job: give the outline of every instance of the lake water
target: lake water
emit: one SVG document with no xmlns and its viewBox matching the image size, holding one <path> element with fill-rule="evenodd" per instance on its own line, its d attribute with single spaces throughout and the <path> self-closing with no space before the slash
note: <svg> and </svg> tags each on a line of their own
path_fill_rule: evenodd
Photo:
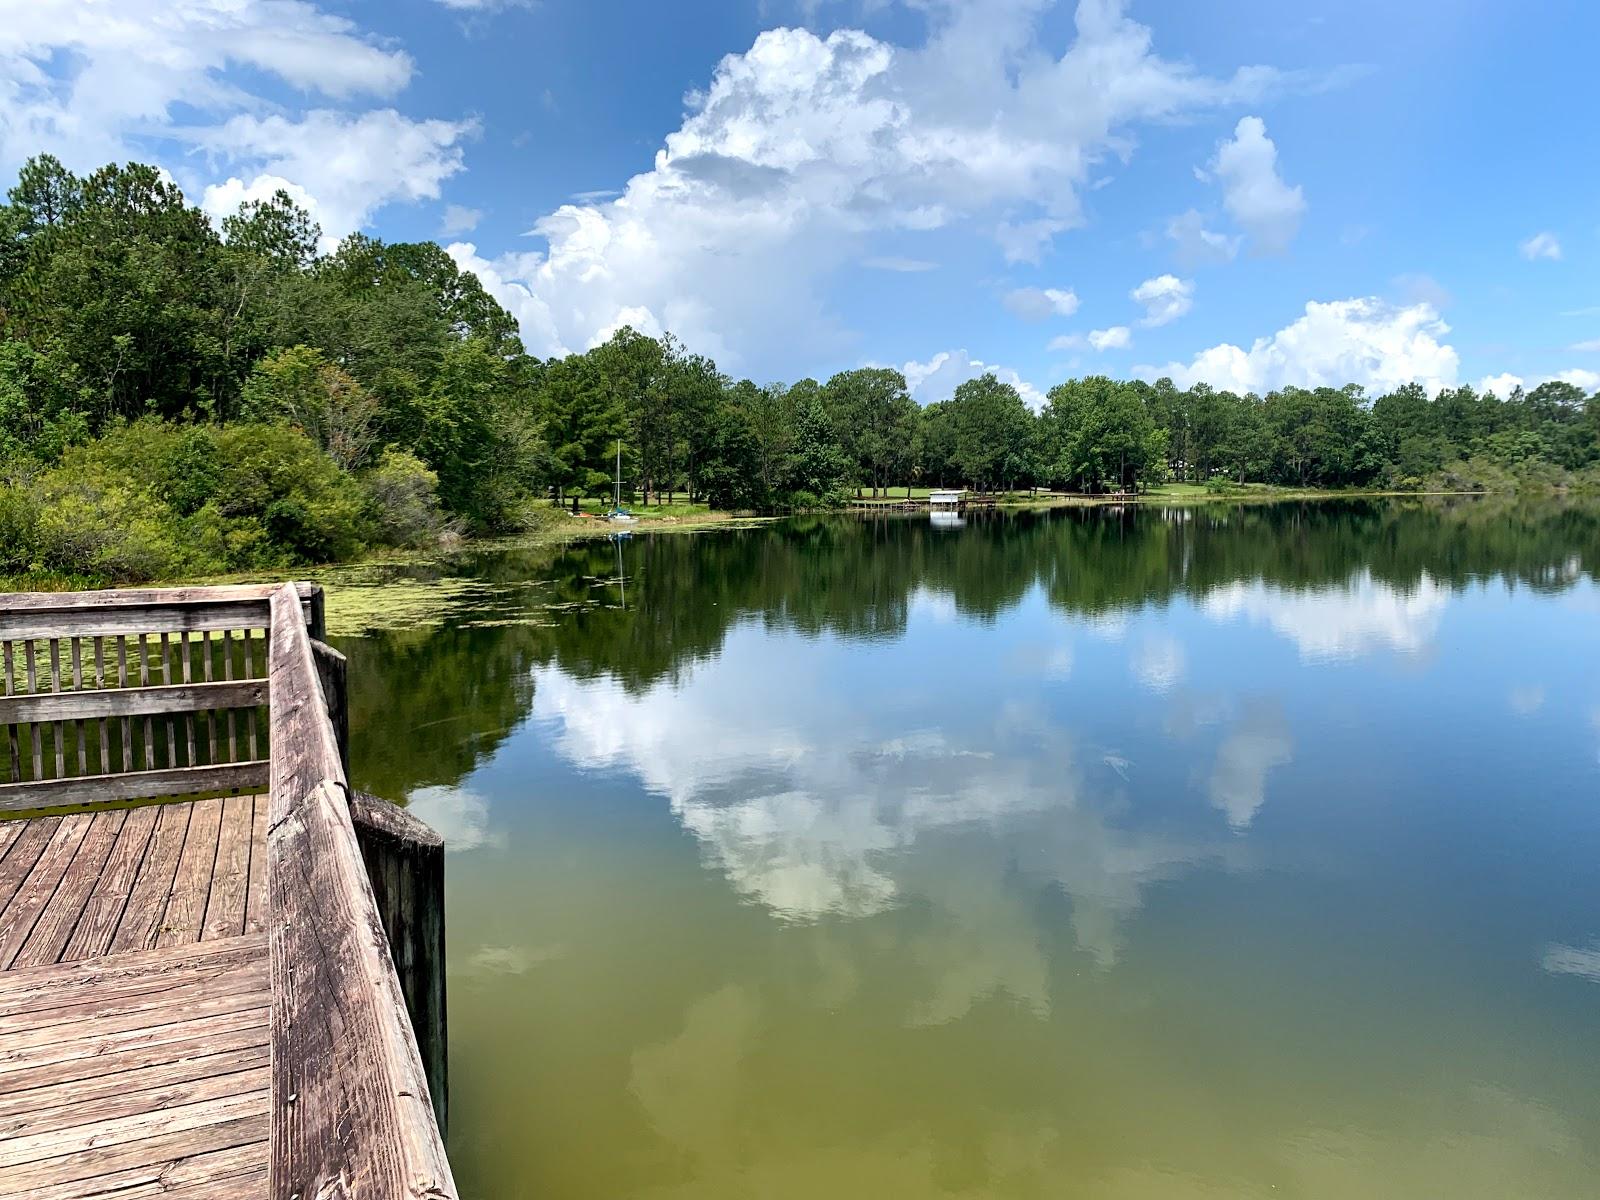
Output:
<svg viewBox="0 0 1600 1200">
<path fill-rule="evenodd" d="M 464 1197 L 523 1198 L 1163 1197 L 1580 1197 L 1600 1190 L 1600 516 L 1577 507 L 1401 503 L 996 513 L 947 529 L 920 518 L 821 520 L 479 555 L 388 587 L 334 587 L 329 609 L 350 659 L 356 782 L 412 806 L 448 837 L 452 1159 Z"/>
</svg>

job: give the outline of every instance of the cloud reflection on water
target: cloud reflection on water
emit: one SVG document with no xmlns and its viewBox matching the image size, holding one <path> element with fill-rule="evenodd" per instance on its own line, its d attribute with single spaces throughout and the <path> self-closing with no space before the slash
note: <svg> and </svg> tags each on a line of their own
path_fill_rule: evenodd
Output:
<svg viewBox="0 0 1600 1200">
<path fill-rule="evenodd" d="M 1361 571 L 1341 586 L 1292 589 L 1260 581 L 1228 583 L 1208 593 L 1200 604 L 1201 610 L 1218 621 L 1243 617 L 1253 623 L 1263 623 L 1296 644 L 1304 662 L 1346 661 L 1384 648 L 1413 657 L 1432 646 L 1451 593 L 1424 572 L 1415 587 L 1405 591 Z"/>
<path fill-rule="evenodd" d="M 1126 807 L 1125 786 L 1112 772 L 1094 776 L 1115 786 L 1086 787 L 1070 733 L 1021 700 L 990 711 L 981 705 L 949 729 L 892 730 L 900 714 L 878 714 L 797 696 L 774 705 L 770 680 L 786 677 L 789 657 L 817 662 L 828 650 L 792 639 L 764 643 L 760 664 L 745 662 L 736 643 L 724 658 L 701 666 L 675 689 L 663 685 L 635 695 L 608 679 L 577 680 L 554 668 L 537 672 L 535 714 L 553 724 L 555 744 L 563 756 L 587 770 L 625 769 L 670 803 L 673 813 L 738 892 L 789 922 L 868 917 L 907 903 L 928 903 L 947 917 L 978 924 L 1018 874 L 1072 898 L 1071 925 L 1077 945 L 1102 967 L 1118 961 L 1124 920 L 1139 909 L 1146 888 L 1205 860 L 1222 860 L 1234 852 L 1220 834 L 1193 837 L 1142 826 Z M 1043 1003 L 1042 961 L 1021 969 L 1006 990 L 1030 1003 Z M 957 957 L 965 960 L 1003 939 L 996 928 L 983 928 Z M 972 999 L 931 999 L 924 1019 L 940 1020 Z M 943 870 L 928 864 L 950 853 Z M 954 994 L 973 990 L 952 982 Z M 1014 923 L 1032 928 L 1025 914 Z"/>
</svg>

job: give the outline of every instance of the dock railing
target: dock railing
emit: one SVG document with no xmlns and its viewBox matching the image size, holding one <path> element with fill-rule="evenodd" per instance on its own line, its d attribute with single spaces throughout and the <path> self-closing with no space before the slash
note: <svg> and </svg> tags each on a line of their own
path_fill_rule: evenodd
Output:
<svg viewBox="0 0 1600 1200">
<path fill-rule="evenodd" d="M 430 830 L 395 806 L 350 792 L 342 656 L 322 643 L 322 592 L 312 584 L 0 595 L 4 693 L 0 698 L 0 815 L 227 791 L 267 792 L 267 918 L 271 981 L 271 1113 L 269 1189 L 271 1200 L 423 1197 L 446 1200 L 457 1195 L 445 1153 L 442 844 Z"/>
<path fill-rule="evenodd" d="M 0 813 L 216 791 L 261 791 L 268 783 L 267 655 L 271 588 L 259 586 L 0 595 L 0 649 L 4 686 L 0 709 L 5 767 L 0 773 Z M 310 585 L 292 585 L 297 600 L 315 635 L 321 637 L 321 592 Z"/>
</svg>

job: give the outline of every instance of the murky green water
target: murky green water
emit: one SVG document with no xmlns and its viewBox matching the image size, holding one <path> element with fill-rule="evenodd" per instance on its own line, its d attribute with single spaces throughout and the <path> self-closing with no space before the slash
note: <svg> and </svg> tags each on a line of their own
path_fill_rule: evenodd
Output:
<svg viewBox="0 0 1600 1200">
<path fill-rule="evenodd" d="M 334 594 L 335 622 L 386 629 L 350 638 L 357 781 L 414 807 L 448 835 L 453 1161 L 464 1195 L 483 1198 L 816 1197 L 1581 1197 L 1600 1190 L 1600 517 L 1584 509 L 1476 504 L 1301 506 L 1003 515 L 941 530 L 922 517 L 867 523 L 827 520 L 476 558 L 452 575 Z"/>
</svg>

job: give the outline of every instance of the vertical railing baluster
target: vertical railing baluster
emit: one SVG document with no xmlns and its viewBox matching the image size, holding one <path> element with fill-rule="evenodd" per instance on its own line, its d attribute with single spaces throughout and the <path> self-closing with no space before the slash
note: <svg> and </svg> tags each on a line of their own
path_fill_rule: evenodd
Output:
<svg viewBox="0 0 1600 1200">
<path fill-rule="evenodd" d="M 215 764 L 218 759 L 218 738 L 217 717 L 215 709 L 207 709 L 206 714 L 207 736 L 209 758 L 208 763 Z M 207 630 L 203 634 L 203 678 L 206 683 L 214 682 L 213 645 L 211 632 Z"/>
<path fill-rule="evenodd" d="M 98 723 L 99 763 L 99 774 L 112 774 L 109 736 L 110 718 L 101 718 Z M 107 690 L 106 667 L 103 636 L 97 635 L 93 638 L 95 666 L 95 680 L 97 688 Z"/>
<path fill-rule="evenodd" d="M 246 723 L 249 756 L 251 761 L 259 761 L 258 742 L 258 722 L 256 706 L 251 706 L 247 711 Z M 244 646 L 243 667 L 243 678 L 248 679 L 256 678 L 254 663 L 254 630 L 247 629 L 243 631 Z"/>
<path fill-rule="evenodd" d="M 172 682 L 172 671 L 170 635 L 167 631 L 162 631 L 159 640 L 159 647 L 161 671 L 161 683 L 169 687 Z M 173 717 L 169 714 L 165 718 L 166 734 L 166 766 L 170 768 L 178 766 L 176 723 Z"/>
<path fill-rule="evenodd" d="M 65 752 L 65 722 L 59 720 L 53 723 L 55 778 L 62 778 L 66 777 Z M 51 672 L 51 687 L 53 692 L 59 693 L 63 690 L 62 685 L 60 646 L 59 638 L 51 637 L 49 641 Z"/>
<path fill-rule="evenodd" d="M 185 734 L 185 742 L 187 754 L 187 766 L 196 766 L 196 726 L 199 715 L 191 711 L 185 713 L 181 719 Z M 193 682 L 192 659 L 192 636 L 188 631 L 179 633 L 180 643 L 180 661 L 182 676 L 182 682 L 186 685 Z"/>
<path fill-rule="evenodd" d="M 80 718 L 75 724 L 78 772 L 79 776 L 88 775 L 87 737 L 85 721 Z M 82 639 L 74 635 L 71 639 L 71 654 L 74 690 L 81 691 L 84 685 L 81 647 Z"/>
<path fill-rule="evenodd" d="M 234 678 L 232 630 L 224 630 L 222 636 L 222 654 L 224 679 L 230 681 Z M 238 761 L 236 711 L 231 707 L 226 713 L 226 723 L 228 746 L 228 762 Z"/>
<path fill-rule="evenodd" d="M 33 779 L 41 781 L 44 777 L 42 734 L 38 721 L 29 721 L 32 756 Z M 28 694 L 36 694 L 38 690 L 37 679 L 36 646 L 31 634 L 24 643 L 25 668 Z"/>
<path fill-rule="evenodd" d="M 22 782 L 21 753 L 17 724 L 8 724 L 7 735 L 11 782 Z M 3 644 L 3 663 L 5 695 L 10 696 L 16 694 L 14 652 L 12 641 L 8 637 Z"/>
<path fill-rule="evenodd" d="M 155 752 L 154 721 L 153 716 L 145 715 L 143 722 L 145 770 L 155 770 Z M 148 687 L 150 680 L 150 668 L 148 646 L 148 635 L 141 632 L 138 636 L 139 656 L 139 687 Z"/>
</svg>

